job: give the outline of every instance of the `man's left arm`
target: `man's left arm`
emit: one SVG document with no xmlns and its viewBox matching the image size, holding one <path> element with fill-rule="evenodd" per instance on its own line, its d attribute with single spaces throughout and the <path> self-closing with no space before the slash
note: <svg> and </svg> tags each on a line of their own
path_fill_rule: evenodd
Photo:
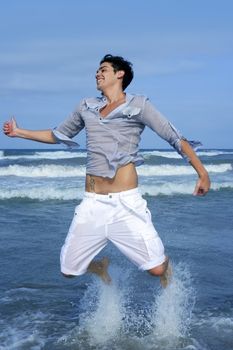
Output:
<svg viewBox="0 0 233 350">
<path fill-rule="evenodd" d="M 145 102 L 144 108 L 142 113 L 142 117 L 141 121 L 146 125 L 156 132 L 159 136 L 165 140 L 184 158 L 191 164 L 196 171 L 199 177 L 195 189 L 193 193 L 195 195 L 201 196 L 205 195 L 208 191 L 210 187 L 210 181 L 207 170 L 205 168 L 193 149 L 197 146 L 202 144 L 199 142 L 186 140 L 181 134 L 147 99 Z"/>
<path fill-rule="evenodd" d="M 198 181 L 197 181 L 193 195 L 203 196 L 204 195 L 209 191 L 210 187 L 210 181 L 209 176 L 207 171 L 198 157 L 195 152 L 190 145 L 188 141 L 182 139 L 181 142 L 181 149 L 184 154 L 185 154 L 189 161 L 189 162 L 196 171 L 199 177 Z"/>
</svg>

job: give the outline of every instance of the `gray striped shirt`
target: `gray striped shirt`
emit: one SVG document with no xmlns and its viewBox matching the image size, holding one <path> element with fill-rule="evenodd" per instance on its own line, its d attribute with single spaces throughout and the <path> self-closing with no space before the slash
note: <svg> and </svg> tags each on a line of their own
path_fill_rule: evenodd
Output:
<svg viewBox="0 0 233 350">
<path fill-rule="evenodd" d="M 79 145 L 71 139 L 81 131 L 85 126 L 86 132 L 87 164 L 86 170 L 87 174 L 105 177 L 113 178 L 118 168 L 131 162 L 137 166 L 141 165 L 144 161 L 142 156 L 138 154 L 139 144 L 143 130 L 147 126 L 157 133 L 160 137 L 167 141 L 181 156 L 185 157 L 181 149 L 181 140 L 185 138 L 175 128 L 150 102 L 147 97 L 140 95 L 134 95 L 126 94 L 126 102 L 115 109 L 105 117 L 101 117 L 100 110 L 106 105 L 107 101 L 106 97 L 88 98 L 83 100 L 72 114 L 61 124 L 52 131 L 58 143 L 64 143 L 69 146 Z M 191 141 L 191 145 L 197 145 L 195 142 Z"/>
</svg>

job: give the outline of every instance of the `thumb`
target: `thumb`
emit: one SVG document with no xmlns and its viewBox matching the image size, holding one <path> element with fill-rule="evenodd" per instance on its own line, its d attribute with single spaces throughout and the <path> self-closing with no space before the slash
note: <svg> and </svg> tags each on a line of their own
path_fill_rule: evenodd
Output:
<svg viewBox="0 0 233 350">
<path fill-rule="evenodd" d="M 12 129 L 15 130 L 13 129 L 17 128 L 17 124 L 16 120 L 14 116 L 11 117 Z"/>
<path fill-rule="evenodd" d="M 195 196 L 197 196 L 199 191 L 200 183 L 200 181 L 198 180 L 195 187 L 193 194 Z"/>
</svg>

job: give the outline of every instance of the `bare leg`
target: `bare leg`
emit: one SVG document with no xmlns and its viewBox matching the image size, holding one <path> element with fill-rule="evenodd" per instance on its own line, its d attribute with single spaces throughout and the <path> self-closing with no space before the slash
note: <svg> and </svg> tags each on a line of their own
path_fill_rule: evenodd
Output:
<svg viewBox="0 0 233 350">
<path fill-rule="evenodd" d="M 163 288 L 166 288 L 167 286 L 171 281 L 172 274 L 172 270 L 171 265 L 169 261 L 169 258 L 167 257 L 164 263 L 149 270 L 147 271 L 154 276 L 156 276 L 160 277 L 160 282 Z"/>
<path fill-rule="evenodd" d="M 109 260 L 107 257 L 105 257 L 100 260 L 96 261 L 92 261 L 88 267 L 87 271 L 93 273 L 97 274 L 103 281 L 104 283 L 109 284 L 111 283 L 111 278 L 108 272 Z"/>
<path fill-rule="evenodd" d="M 171 282 L 172 274 L 172 269 L 171 264 L 168 258 L 167 258 L 165 262 L 164 261 L 165 266 L 165 270 L 163 274 L 160 277 L 160 282 L 163 288 L 166 288 L 169 284 Z"/>
</svg>

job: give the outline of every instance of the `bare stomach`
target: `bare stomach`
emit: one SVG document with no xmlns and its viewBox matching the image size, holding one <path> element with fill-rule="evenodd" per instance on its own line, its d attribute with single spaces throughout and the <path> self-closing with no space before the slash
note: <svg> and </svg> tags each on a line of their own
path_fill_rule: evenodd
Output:
<svg viewBox="0 0 233 350">
<path fill-rule="evenodd" d="M 135 167 L 133 163 L 130 163 L 124 166 L 123 166 L 118 169 L 113 179 L 109 178 L 91 175 L 87 174 L 86 177 L 86 181 L 85 190 L 88 192 L 94 192 L 100 194 L 105 194 L 119 192 L 129 190 L 138 187 L 138 178 L 137 173 Z"/>
</svg>

